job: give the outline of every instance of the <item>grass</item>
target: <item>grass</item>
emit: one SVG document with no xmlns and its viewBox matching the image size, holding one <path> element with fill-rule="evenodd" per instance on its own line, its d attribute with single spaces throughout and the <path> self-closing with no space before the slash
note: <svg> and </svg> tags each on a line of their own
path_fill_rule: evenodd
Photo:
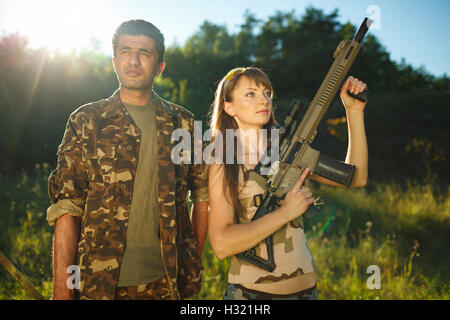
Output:
<svg viewBox="0 0 450 320">
<path fill-rule="evenodd" d="M 325 203 L 313 217 L 305 220 L 305 228 L 309 246 L 318 268 L 318 290 L 320 299 L 450 299 L 448 270 L 450 266 L 448 251 L 450 244 L 450 201 L 449 190 L 443 194 L 436 194 L 430 184 L 421 185 L 415 184 L 403 189 L 394 184 L 378 186 L 369 192 L 364 189 L 343 189 L 316 185 L 315 191 Z M 47 187 L 48 165 L 37 166 L 34 174 L 15 177 L 1 177 L 0 196 L 0 249 L 30 280 L 46 298 L 50 298 L 52 285 L 51 252 L 52 231 L 45 219 L 45 211 L 48 206 Z M 215 256 L 208 241 L 202 259 L 205 270 L 201 291 L 193 299 L 221 299 L 225 290 L 230 259 L 220 260 Z M 28 299 L 25 290 L 0 266 L 0 299 Z M 379 266 L 381 273 L 381 289 L 368 289 L 367 282 L 372 273 L 367 273 L 367 268 L 373 265 Z"/>
</svg>

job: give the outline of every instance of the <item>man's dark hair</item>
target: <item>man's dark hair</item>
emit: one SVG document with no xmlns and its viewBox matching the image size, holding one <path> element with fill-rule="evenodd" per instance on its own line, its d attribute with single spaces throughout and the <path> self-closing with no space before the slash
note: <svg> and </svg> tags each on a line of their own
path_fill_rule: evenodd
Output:
<svg viewBox="0 0 450 320">
<path fill-rule="evenodd" d="M 119 26 L 114 34 L 112 42 L 113 48 L 113 54 L 115 57 L 120 36 L 124 35 L 128 35 L 137 36 L 144 35 L 150 38 L 154 41 L 158 55 L 158 59 L 160 63 L 163 62 L 165 50 L 164 37 L 160 30 L 155 26 L 153 24 L 143 20 L 131 20 L 123 23 Z"/>
</svg>

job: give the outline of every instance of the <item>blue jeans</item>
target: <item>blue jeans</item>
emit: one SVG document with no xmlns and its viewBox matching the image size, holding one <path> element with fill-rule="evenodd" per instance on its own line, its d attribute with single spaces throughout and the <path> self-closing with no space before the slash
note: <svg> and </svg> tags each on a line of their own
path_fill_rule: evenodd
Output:
<svg viewBox="0 0 450 320">
<path fill-rule="evenodd" d="M 289 294 L 274 294 L 262 292 L 246 288 L 238 284 L 234 284 L 228 283 L 225 294 L 222 300 L 318 300 L 318 295 L 317 291 L 316 286 L 312 287 L 312 288 L 295 293 Z"/>
</svg>

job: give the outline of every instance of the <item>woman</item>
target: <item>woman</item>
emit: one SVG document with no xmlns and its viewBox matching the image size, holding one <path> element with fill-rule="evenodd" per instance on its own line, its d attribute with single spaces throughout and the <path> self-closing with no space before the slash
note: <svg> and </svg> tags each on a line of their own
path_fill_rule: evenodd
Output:
<svg viewBox="0 0 450 320">
<path fill-rule="evenodd" d="M 255 167 L 258 161 L 251 161 L 253 154 L 259 160 L 266 147 L 264 140 L 259 138 L 258 130 L 270 128 L 274 121 L 272 106 L 273 92 L 271 82 L 265 73 L 256 67 L 232 69 L 219 83 L 212 108 L 211 126 L 213 138 L 225 137 L 227 129 L 240 129 L 244 136 L 250 136 L 253 132 L 256 139 L 240 139 L 244 152 L 244 161 L 239 162 L 237 148 L 223 146 L 223 153 L 232 152 L 235 162 L 223 164 L 217 162 L 209 166 L 209 182 L 210 212 L 208 226 L 210 242 L 217 257 L 221 259 L 232 256 L 228 277 L 228 284 L 224 299 L 317 299 L 315 266 L 306 243 L 301 216 L 314 201 L 311 191 L 303 184 L 310 172 L 308 168 L 304 171 L 279 208 L 261 218 L 250 222 L 258 207 L 255 195 L 263 194 L 265 190 L 249 177 L 248 172 Z M 364 91 L 368 86 L 354 77 L 349 77 L 342 88 L 340 96 L 346 110 L 349 134 L 349 143 L 346 162 L 357 166 L 351 187 L 360 187 L 366 184 L 368 159 L 363 116 L 365 104 L 349 96 L 347 90 L 355 94 Z M 264 239 L 272 234 L 276 268 L 271 272 L 265 271 L 234 256 L 255 246 L 257 255 L 267 258 Z M 310 178 L 318 182 L 338 186 L 339 184 L 313 174 Z"/>
</svg>

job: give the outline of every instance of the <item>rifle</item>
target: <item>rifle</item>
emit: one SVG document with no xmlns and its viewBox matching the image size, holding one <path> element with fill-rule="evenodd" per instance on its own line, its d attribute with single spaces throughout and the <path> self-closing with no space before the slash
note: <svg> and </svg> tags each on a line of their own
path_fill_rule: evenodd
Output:
<svg viewBox="0 0 450 320">
<path fill-rule="evenodd" d="M 271 156 L 269 147 L 258 164 L 248 176 L 264 187 L 266 191 L 262 201 L 255 214 L 252 221 L 260 218 L 275 209 L 294 185 L 304 170 L 309 167 L 311 172 L 346 186 L 350 185 L 352 181 L 355 167 L 333 159 L 309 147 L 316 135 L 318 125 L 322 119 L 336 94 L 361 48 L 361 43 L 373 20 L 365 18 L 353 40 L 341 40 L 333 55 L 334 61 L 329 71 L 299 124 L 297 117 L 304 104 L 301 100 L 294 99 L 291 104 L 289 112 L 282 125 L 278 126 L 281 142 L 279 152 L 280 160 L 269 166 Z M 265 239 L 268 260 L 258 256 L 254 247 L 235 256 L 270 272 L 274 270 L 276 266 L 274 261 L 272 235 Z M 353 97 L 365 102 L 368 95 L 368 89 L 356 96 L 348 92 Z M 264 177 L 263 171 L 268 173 L 269 178 Z"/>
<path fill-rule="evenodd" d="M 10 262 L 4 254 L 0 251 L 0 264 L 2 264 L 5 268 L 25 289 L 29 295 L 35 299 L 40 300 L 45 300 L 45 298 L 35 289 L 31 283 L 24 274 L 23 274 Z"/>
</svg>

